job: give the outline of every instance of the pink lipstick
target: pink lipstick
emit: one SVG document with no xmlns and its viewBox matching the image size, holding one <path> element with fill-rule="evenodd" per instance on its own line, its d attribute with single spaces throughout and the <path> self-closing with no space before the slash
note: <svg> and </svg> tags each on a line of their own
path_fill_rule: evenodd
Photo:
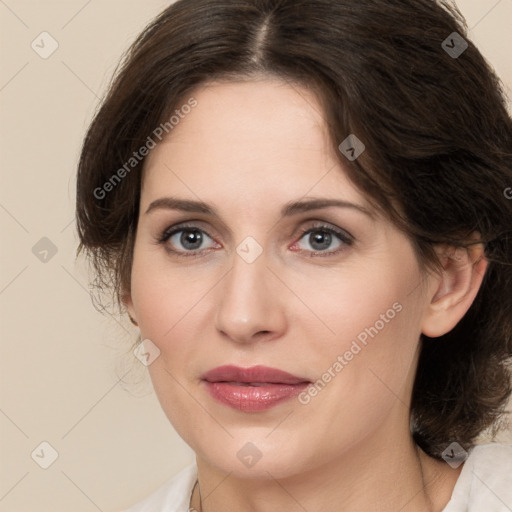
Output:
<svg viewBox="0 0 512 512">
<path fill-rule="evenodd" d="M 255 366 L 248 368 L 244 368 L 233 366 L 221 366 L 204 373 L 201 378 L 211 396 L 222 403 L 243 412 L 256 412 L 266 410 L 301 393 L 311 382 L 305 379 L 280 370 L 263 366 Z"/>
</svg>

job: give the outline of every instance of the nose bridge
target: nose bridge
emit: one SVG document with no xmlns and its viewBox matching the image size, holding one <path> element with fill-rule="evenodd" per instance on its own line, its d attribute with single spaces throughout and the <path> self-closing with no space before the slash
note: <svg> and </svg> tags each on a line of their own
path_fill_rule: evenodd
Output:
<svg viewBox="0 0 512 512">
<path fill-rule="evenodd" d="M 238 247 L 233 257 L 231 271 L 226 275 L 216 313 L 216 319 L 217 329 L 235 341 L 244 342 L 250 341 L 254 335 L 263 331 L 267 333 L 276 332 L 282 328 L 283 312 L 279 306 L 278 297 L 271 291 L 273 275 L 267 267 L 268 261 L 262 247 L 256 245 L 254 239 L 245 239 Z"/>
<path fill-rule="evenodd" d="M 266 255 L 261 254 L 255 259 L 247 259 L 239 254 L 240 249 L 244 248 L 242 243 L 237 249 L 237 253 L 233 255 L 232 268 L 227 277 L 227 281 L 223 301 L 229 304 L 232 309 L 232 313 L 238 312 L 238 316 L 244 316 L 248 317 L 250 310 L 254 318 L 260 301 L 265 299 L 268 277 L 267 260 Z"/>
<path fill-rule="evenodd" d="M 247 236 L 235 247 L 235 251 L 233 254 L 231 271 L 227 277 L 229 293 L 233 296 L 244 302 L 256 293 L 262 292 L 267 280 L 265 274 L 270 272 L 267 268 L 268 260 L 268 251 L 264 251 L 263 245 L 251 236 Z"/>
</svg>

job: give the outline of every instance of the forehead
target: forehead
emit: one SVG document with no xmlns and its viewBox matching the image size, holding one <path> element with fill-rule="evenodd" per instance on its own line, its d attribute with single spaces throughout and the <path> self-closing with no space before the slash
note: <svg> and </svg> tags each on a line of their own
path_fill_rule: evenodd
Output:
<svg viewBox="0 0 512 512">
<path fill-rule="evenodd" d="M 226 192 L 260 200 L 263 193 L 268 199 L 285 195 L 300 197 L 309 192 L 343 193 L 345 199 L 363 198 L 349 181 L 330 140 L 320 103 L 312 90 L 276 79 L 233 82 L 214 82 L 202 85 L 183 98 L 180 104 L 185 105 L 192 97 L 198 104 L 187 114 L 183 114 L 167 136 L 148 155 L 144 166 L 143 198 L 147 202 L 163 191 L 178 191 L 203 197 Z"/>
<path fill-rule="evenodd" d="M 318 128 L 310 135 L 313 139 L 307 146 L 316 147 L 325 134 L 319 133 L 324 127 L 323 112 L 317 97 L 312 91 L 301 85 L 276 78 L 257 79 L 249 80 L 210 82 L 202 84 L 189 94 L 197 100 L 198 106 L 193 110 L 195 125 L 187 122 L 187 128 L 202 131 L 215 127 L 212 136 L 216 131 L 229 132 L 234 136 L 264 137 L 266 133 L 279 131 L 281 136 L 298 137 L 301 129 Z M 175 139 L 179 139 L 183 130 L 173 130 Z M 185 103 L 188 98 L 183 98 L 180 103 Z"/>
</svg>

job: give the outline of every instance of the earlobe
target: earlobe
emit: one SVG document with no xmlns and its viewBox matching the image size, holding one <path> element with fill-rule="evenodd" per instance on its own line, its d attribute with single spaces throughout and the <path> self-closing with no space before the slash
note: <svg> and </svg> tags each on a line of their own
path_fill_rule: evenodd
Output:
<svg viewBox="0 0 512 512">
<path fill-rule="evenodd" d="M 488 263 L 485 257 L 483 244 L 477 243 L 464 247 L 443 246 L 436 248 L 442 265 L 442 272 L 432 277 L 433 283 L 430 302 L 427 306 L 423 320 L 422 329 L 423 334 L 430 337 L 439 337 L 452 330 L 467 312 L 477 295 L 482 283 Z"/>
<path fill-rule="evenodd" d="M 138 324 L 136 320 L 135 319 L 135 314 L 133 306 L 133 303 L 130 292 L 127 292 L 123 294 L 122 298 L 122 302 L 126 308 L 130 320 L 133 325 L 138 326 Z"/>
</svg>

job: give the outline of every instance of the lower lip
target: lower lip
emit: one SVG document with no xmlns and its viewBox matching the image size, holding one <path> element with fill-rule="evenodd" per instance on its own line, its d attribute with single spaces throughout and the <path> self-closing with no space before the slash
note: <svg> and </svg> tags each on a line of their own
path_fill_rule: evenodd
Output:
<svg viewBox="0 0 512 512">
<path fill-rule="evenodd" d="M 225 382 L 212 382 L 204 381 L 211 396 L 220 402 L 242 412 L 252 412 L 263 411 L 273 407 L 280 403 L 300 394 L 309 384 L 306 382 L 298 384 L 266 384 L 258 386 L 243 386 Z"/>
</svg>

